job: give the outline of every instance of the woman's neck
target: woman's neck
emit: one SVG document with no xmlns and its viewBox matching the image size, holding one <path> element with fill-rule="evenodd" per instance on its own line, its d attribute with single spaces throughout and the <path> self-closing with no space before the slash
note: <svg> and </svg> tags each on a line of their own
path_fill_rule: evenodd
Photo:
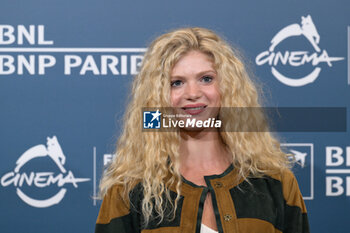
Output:
<svg viewBox="0 0 350 233">
<path fill-rule="evenodd" d="M 228 151 L 225 146 L 218 131 L 181 131 L 180 156 L 180 165 L 182 173 L 186 173 L 186 171 L 190 170 L 194 170 L 200 172 L 211 174 L 221 172 L 225 170 L 232 162 L 232 155 Z"/>
</svg>

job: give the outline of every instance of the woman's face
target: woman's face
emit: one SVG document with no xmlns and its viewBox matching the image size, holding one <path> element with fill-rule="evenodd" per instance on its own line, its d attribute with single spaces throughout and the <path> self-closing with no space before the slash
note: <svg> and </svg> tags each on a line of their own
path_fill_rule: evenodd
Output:
<svg viewBox="0 0 350 233">
<path fill-rule="evenodd" d="M 197 118 L 215 118 L 217 117 L 220 105 L 219 80 L 211 58 L 207 55 L 198 51 L 190 51 L 180 59 L 175 65 L 171 73 L 171 103 L 173 108 L 177 109 L 177 113 L 189 114 Z"/>
</svg>

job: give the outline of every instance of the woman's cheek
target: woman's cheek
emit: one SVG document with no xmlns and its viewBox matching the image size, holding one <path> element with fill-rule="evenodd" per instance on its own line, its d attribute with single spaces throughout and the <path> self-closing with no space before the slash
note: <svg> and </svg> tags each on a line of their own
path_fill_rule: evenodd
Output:
<svg viewBox="0 0 350 233">
<path fill-rule="evenodd" d="M 171 93 L 171 103 L 173 107 L 175 107 L 179 105 L 180 103 L 180 96 L 178 92 L 179 91 L 173 90 Z"/>
</svg>

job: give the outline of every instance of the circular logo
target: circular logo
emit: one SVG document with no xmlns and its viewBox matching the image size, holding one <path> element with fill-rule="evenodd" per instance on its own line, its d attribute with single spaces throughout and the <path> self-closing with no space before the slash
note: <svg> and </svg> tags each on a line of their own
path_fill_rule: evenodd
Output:
<svg viewBox="0 0 350 233">
<path fill-rule="evenodd" d="M 256 65 L 263 65 L 267 63 L 271 68 L 271 72 L 275 78 L 285 85 L 296 87 L 303 86 L 314 82 L 318 77 L 321 71 L 321 67 L 317 66 L 322 62 L 326 62 L 330 68 L 332 66 L 332 62 L 345 59 L 342 57 L 329 57 L 326 50 L 321 50 L 318 45 L 320 41 L 320 37 L 310 15 L 302 18 L 301 25 L 297 24 L 292 24 L 285 27 L 276 34 L 271 41 L 271 44 L 268 50 L 261 53 L 256 57 Z M 276 46 L 285 40 L 291 37 L 295 37 L 296 36 L 304 36 L 314 49 L 316 51 L 311 54 L 307 51 L 286 51 L 283 53 L 275 50 Z M 276 65 L 278 64 L 294 66 L 301 66 L 307 63 L 311 63 L 314 68 L 311 72 L 301 77 L 295 78 L 288 77 L 277 70 Z"/>
<path fill-rule="evenodd" d="M 65 169 L 63 165 L 65 164 L 66 158 L 55 135 L 51 138 L 47 137 L 47 146 L 43 145 L 39 145 L 32 147 L 23 153 L 18 159 L 14 171 L 7 173 L 1 177 L 1 185 L 5 187 L 11 185 L 15 185 L 17 195 L 26 203 L 31 206 L 39 208 L 45 208 L 59 203 L 64 197 L 67 191 L 67 189 L 63 187 L 66 183 L 71 183 L 74 187 L 78 187 L 77 183 L 91 180 L 87 178 L 75 178 L 73 172 Z M 21 173 L 20 171 L 23 166 L 33 159 L 40 158 L 45 158 L 49 158 L 56 164 L 60 172 L 58 175 L 54 176 L 54 172 L 30 172 L 29 176 L 26 172 Z M 59 191 L 54 195 L 49 198 L 41 200 L 35 199 L 22 192 L 21 187 L 25 181 L 28 186 L 34 186 L 42 188 L 55 184 L 59 187 Z"/>
</svg>

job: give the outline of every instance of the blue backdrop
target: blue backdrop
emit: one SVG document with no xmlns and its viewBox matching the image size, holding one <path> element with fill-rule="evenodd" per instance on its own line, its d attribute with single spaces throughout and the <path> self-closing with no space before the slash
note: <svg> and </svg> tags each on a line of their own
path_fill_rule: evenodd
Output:
<svg viewBox="0 0 350 233">
<path fill-rule="evenodd" d="M 284 107 L 349 107 L 350 91 L 349 59 L 350 31 L 350 2 L 345 0 L 327 1 L 274 1 L 270 0 L 228 1 L 123 1 L 119 0 L 91 1 L 38 1 L 2 0 L 0 8 L 0 161 L 0 198 L 1 202 L 0 231 L 6 233 L 42 232 L 58 233 L 93 232 L 100 203 L 92 198 L 96 193 L 102 169 L 111 159 L 129 93 L 132 77 L 137 71 L 147 44 L 157 36 L 171 29 L 187 26 L 198 26 L 213 29 L 244 52 L 247 64 L 263 85 L 266 96 L 266 105 Z M 299 163 L 294 169 L 307 206 L 312 232 L 337 233 L 350 232 L 348 225 L 350 214 L 350 139 L 348 126 L 346 132 L 307 132 L 279 133 L 286 149 L 297 156 Z"/>
</svg>

